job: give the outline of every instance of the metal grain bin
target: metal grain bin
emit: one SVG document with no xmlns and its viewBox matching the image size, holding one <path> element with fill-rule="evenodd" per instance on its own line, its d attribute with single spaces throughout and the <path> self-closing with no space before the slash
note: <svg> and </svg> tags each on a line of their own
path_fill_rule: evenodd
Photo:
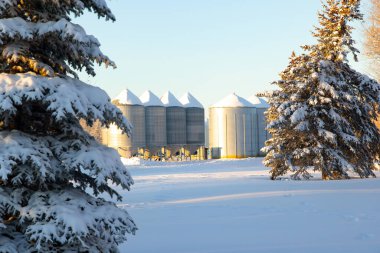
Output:
<svg viewBox="0 0 380 253">
<path fill-rule="evenodd" d="M 205 146 L 205 116 L 204 109 L 202 105 L 199 101 L 194 98 L 191 94 L 187 92 L 183 97 L 179 100 L 185 108 L 186 112 L 186 143 L 189 145 L 198 145 Z"/>
<path fill-rule="evenodd" d="M 146 146 L 149 157 L 156 156 L 162 157 L 163 153 L 163 150 L 167 144 L 166 121 L 166 109 L 160 99 L 150 91 L 145 91 L 140 97 L 141 101 L 145 107 L 145 114 L 146 136 Z"/>
<path fill-rule="evenodd" d="M 235 94 L 231 94 L 219 102 L 210 107 L 209 112 L 209 143 L 211 151 L 211 158 L 245 158 L 253 156 L 253 146 L 252 139 L 253 127 L 253 120 L 255 117 L 255 109 L 251 103 Z"/>
<path fill-rule="evenodd" d="M 209 145 L 209 118 L 206 118 L 205 121 L 205 147 L 207 147 L 208 149 Z"/>
<path fill-rule="evenodd" d="M 167 150 L 169 151 L 168 156 L 172 157 L 173 156 L 183 156 L 184 154 L 183 148 L 186 144 L 186 111 L 183 106 L 171 92 L 167 92 L 161 97 L 161 101 L 166 108 L 166 116 L 167 138 Z"/>
<path fill-rule="evenodd" d="M 133 154 L 132 147 L 132 143 L 131 139 L 125 136 L 122 132 L 116 125 L 112 124 L 111 124 L 107 132 L 108 137 L 107 138 L 108 143 L 107 145 L 117 150 L 120 155 L 127 158 L 132 157 L 132 152 Z"/>
<path fill-rule="evenodd" d="M 205 153 L 205 114 L 204 109 L 201 103 L 191 94 L 187 91 L 179 100 L 184 107 L 185 107 L 186 113 L 186 156 L 191 159 L 195 159 L 202 160 L 206 158 Z"/>
<path fill-rule="evenodd" d="M 138 97 L 133 94 L 132 92 L 127 89 L 125 89 L 114 99 L 112 101 L 121 111 L 125 117 L 129 120 L 133 127 L 132 132 L 130 136 L 123 134 L 121 130 L 116 127 L 115 125 L 111 125 L 108 134 L 108 146 L 112 147 L 118 150 L 121 155 L 128 158 L 134 156 L 142 154 L 146 144 L 145 137 L 145 111 L 144 107 Z"/>
<path fill-rule="evenodd" d="M 267 124 L 265 114 L 264 114 L 269 107 L 269 104 L 262 98 L 253 95 L 247 99 L 249 100 L 247 101 L 251 102 L 256 109 L 257 113 L 257 115 L 254 121 L 254 130 L 253 134 L 255 142 L 254 143 L 255 147 L 258 151 L 258 155 L 265 155 L 265 153 L 261 151 L 260 150 L 265 146 L 265 142 L 269 139 L 269 133 L 266 129 Z"/>
</svg>

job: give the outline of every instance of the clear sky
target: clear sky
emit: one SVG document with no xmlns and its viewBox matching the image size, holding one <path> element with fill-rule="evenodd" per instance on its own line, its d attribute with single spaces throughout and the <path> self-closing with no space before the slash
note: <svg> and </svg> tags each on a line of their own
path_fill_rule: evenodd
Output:
<svg viewBox="0 0 380 253">
<path fill-rule="evenodd" d="M 320 0 L 113 0 L 107 2 L 118 20 L 113 23 L 100 20 L 93 14 L 87 14 L 73 21 L 83 26 L 89 34 L 95 35 L 101 42 L 103 52 L 116 62 L 118 69 L 97 68 L 97 75 L 94 79 L 85 74 L 80 75 L 82 80 L 102 88 L 113 98 L 126 87 L 139 96 L 143 91 L 150 89 L 160 97 L 165 91 L 169 90 L 179 97 L 188 90 L 207 107 L 233 92 L 245 97 L 258 92 L 276 88 L 270 83 L 278 78 L 278 74 L 286 67 L 290 55 L 293 50 L 299 52 L 299 46 L 314 42 L 310 32 L 317 23 L 317 12 L 321 7 Z M 359 47 L 363 39 L 360 31 L 356 31 L 354 35 Z M 368 0 L 363 0 L 363 11 L 368 8 Z M 362 63 L 354 66 L 363 71 Z M 357 24 L 357 28 L 362 28 L 363 24 Z"/>
</svg>

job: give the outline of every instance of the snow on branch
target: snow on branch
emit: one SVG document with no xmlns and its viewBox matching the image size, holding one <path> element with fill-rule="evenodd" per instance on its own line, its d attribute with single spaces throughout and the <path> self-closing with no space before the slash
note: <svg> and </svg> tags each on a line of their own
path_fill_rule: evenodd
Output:
<svg viewBox="0 0 380 253">
<path fill-rule="evenodd" d="M 99 41 L 95 37 L 91 35 L 87 35 L 84 29 L 80 25 L 74 24 L 65 19 L 60 19 L 59 21 L 39 22 L 38 23 L 28 22 L 23 19 L 19 17 L 13 17 L 15 18 L 0 19 L 0 37 L 10 37 L 12 38 L 17 37 L 21 39 L 25 39 L 29 40 L 34 38 L 35 34 L 41 36 L 48 33 L 55 33 L 59 34 L 61 39 L 73 38 L 75 40 L 80 43 L 94 44 L 100 46 Z"/>
<path fill-rule="evenodd" d="M 115 204 L 105 201 L 101 199 L 97 199 L 81 191 L 71 188 L 46 192 L 34 192 L 30 197 L 29 203 L 23 210 L 21 217 L 21 221 L 32 221 L 33 224 L 27 227 L 26 232 L 26 236 L 36 243 L 36 249 L 46 253 L 52 241 L 69 248 L 75 245 L 80 245 L 80 251 L 87 250 L 90 252 L 111 252 L 119 244 L 125 240 L 124 234 L 129 233 L 134 234 L 137 227 L 129 215 L 125 210 L 117 208 Z"/>
<path fill-rule="evenodd" d="M 11 179 L 13 184 L 21 184 L 24 182 L 28 184 L 34 183 L 37 177 L 42 183 L 47 179 L 53 180 L 55 173 L 50 163 L 53 156 L 52 152 L 47 148 L 45 144 L 33 138 L 29 138 L 20 132 L 16 131 L 11 132 L 1 131 L 0 134 L 0 180 L 6 183 L 8 179 Z M 9 178 L 11 174 L 16 175 L 10 178 Z"/>
<path fill-rule="evenodd" d="M 88 57 L 98 63 L 104 63 L 108 66 L 116 67 L 116 64 L 101 52 L 100 48 L 100 43 L 94 36 L 86 34 L 85 30 L 80 25 L 74 24 L 64 18 L 57 21 L 39 22 L 35 23 L 26 21 L 19 17 L 13 17 L 15 18 L 0 19 L 0 44 L 5 45 L 9 43 L 9 39 L 15 39 L 27 42 L 38 41 L 38 38 L 54 34 L 60 39 L 50 39 L 51 43 L 59 45 L 63 41 L 72 41 L 70 49 L 70 57 L 66 55 L 66 58 L 71 62 L 74 60 L 80 63 L 84 58 Z M 20 50 L 14 51 L 18 48 L 13 48 L 12 56 L 20 52 Z M 62 48 L 62 46 L 57 46 L 57 48 Z M 8 50 L 7 54 L 11 53 Z"/>
<path fill-rule="evenodd" d="M 21 187 L 16 189 L 5 187 L 0 187 L 0 213 L 6 210 L 6 214 L 13 214 L 16 218 L 4 224 L 0 223 L 0 234 L 5 235 L 0 237 L 0 252 L 31 252 L 30 245 L 40 252 L 52 252 L 52 245 L 59 246 L 63 252 L 118 252 L 117 245 L 125 241 L 127 233 L 134 234 L 137 228 L 129 214 L 123 209 L 117 208 L 116 204 L 92 196 L 78 189 L 68 186 L 63 188 L 56 186 L 56 190 L 46 191 L 31 191 L 30 189 Z M 22 207 L 19 202 L 23 203 Z M 18 229 L 14 229 L 17 225 Z"/>
<path fill-rule="evenodd" d="M 68 0 L 64 1 L 46 0 L 39 0 L 42 2 L 46 5 L 49 4 L 55 6 L 56 8 L 65 9 L 65 10 L 73 12 L 77 16 L 83 13 L 84 9 L 88 9 L 90 11 L 97 13 L 99 17 L 105 17 L 108 21 L 108 19 L 115 20 L 115 16 L 112 13 L 107 4 L 105 0 Z"/>
<path fill-rule="evenodd" d="M 3 219 L 4 215 L 7 214 L 16 215 L 18 209 L 19 211 L 21 207 L 19 203 L 16 202 L 14 198 L 9 198 L 9 192 L 4 187 L 0 187 L 0 230 L 6 228 L 5 222 Z M 2 237 L 0 236 L 0 246 L 4 244 L 1 243 L 2 241 Z M 1 247 L 0 248 L 0 252 L 2 252 Z"/>
<path fill-rule="evenodd" d="M 88 85 L 76 79 L 67 77 L 63 78 L 59 77 L 42 77 L 29 72 L 25 74 L 0 74 L 0 120 L 5 120 L 10 117 L 15 115 L 17 111 L 17 107 L 25 102 L 36 101 L 41 101 L 52 114 L 55 120 L 59 122 L 73 117 L 78 118 L 83 118 L 87 120 L 93 120 L 97 119 L 104 125 L 108 125 L 113 122 L 120 127 L 124 132 L 129 133 L 131 128 L 130 124 L 123 116 L 119 109 L 112 104 L 109 97 L 104 91 L 99 88 Z"/>
<path fill-rule="evenodd" d="M 117 152 L 113 149 L 104 146 L 98 143 L 89 136 L 83 136 L 86 141 L 76 137 L 69 138 L 65 135 L 56 137 L 50 136 L 37 138 L 19 131 L 0 131 L 0 181 L 7 185 L 19 186 L 26 184 L 30 186 L 35 185 L 44 188 L 47 184 L 58 183 L 61 179 L 69 180 L 77 186 L 84 190 L 91 188 L 95 195 L 105 192 L 112 196 L 120 197 L 109 185 L 110 182 L 120 186 L 128 191 L 133 183 L 133 179 L 123 165 Z M 84 131 L 82 135 L 87 135 Z"/>
<path fill-rule="evenodd" d="M 102 192 L 106 192 L 112 196 L 113 195 L 119 196 L 109 185 L 109 179 L 113 184 L 121 185 L 123 189 L 130 190 L 130 186 L 134 183 L 131 176 L 122 163 L 119 155 L 116 150 L 102 145 L 93 140 L 88 137 L 88 144 L 78 140 L 67 140 L 63 137 L 61 141 L 56 142 L 52 145 L 53 151 L 59 158 L 62 164 L 70 174 L 68 177 L 77 185 L 83 189 L 87 187 L 91 187 L 96 195 Z"/>
<path fill-rule="evenodd" d="M 301 106 L 293 112 L 290 118 L 292 124 L 295 124 L 299 122 L 303 121 L 308 114 L 307 110 L 308 108 L 307 106 L 303 105 Z"/>
<path fill-rule="evenodd" d="M 7 9 L 11 7 L 11 6 L 15 6 L 17 3 L 17 1 L 15 0 L 0 0 L 0 10 L 2 10 L 2 11 Z"/>
<path fill-rule="evenodd" d="M 2 230 L 0 227 L 0 232 L 7 235 L 8 236 L 1 236 L 0 239 L 0 252 L 3 253 L 21 253 L 19 252 L 29 253 L 31 252 L 26 238 L 22 233 L 18 232 L 16 227 L 14 226 L 7 226 L 7 228 Z"/>
<path fill-rule="evenodd" d="M 57 15 L 62 17 L 69 18 L 71 13 L 77 16 L 81 15 L 86 9 L 95 13 L 98 14 L 98 17 L 105 17 L 107 21 L 108 19 L 115 21 L 115 17 L 112 12 L 107 5 L 106 0 L 66 0 L 62 1 L 52 0 L 24 0 L 20 5 L 18 0 L 0 0 L 0 15 L 6 12 L 11 13 L 17 16 L 17 9 L 20 9 L 28 7 L 32 14 L 36 14 L 32 12 L 38 10 L 39 15 L 45 12 L 50 12 L 50 14 Z"/>
</svg>

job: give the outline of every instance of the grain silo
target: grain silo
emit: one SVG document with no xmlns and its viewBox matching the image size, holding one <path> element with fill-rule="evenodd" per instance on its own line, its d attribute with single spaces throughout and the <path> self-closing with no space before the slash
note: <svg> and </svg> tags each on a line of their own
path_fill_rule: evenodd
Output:
<svg viewBox="0 0 380 253">
<path fill-rule="evenodd" d="M 167 144 L 166 121 L 166 109 L 160 99 L 150 91 L 145 91 L 140 97 L 141 101 L 145 107 L 145 114 L 146 136 L 146 157 L 155 158 L 159 159 L 163 158 L 164 150 Z"/>
<path fill-rule="evenodd" d="M 205 117 L 204 108 L 200 102 L 188 92 L 182 96 L 179 100 L 185 108 L 186 112 L 186 156 L 191 157 L 189 158 L 204 159 L 205 157 L 204 151 L 205 143 Z"/>
<path fill-rule="evenodd" d="M 166 121 L 167 143 L 167 157 L 180 157 L 184 156 L 184 147 L 186 144 L 186 111 L 183 106 L 172 93 L 168 91 L 161 97 L 161 101 L 166 108 Z"/>
<path fill-rule="evenodd" d="M 116 148 L 121 156 L 129 158 L 135 156 L 142 155 L 146 144 L 145 139 L 145 112 L 144 107 L 138 97 L 133 94 L 129 89 L 124 89 L 118 96 L 111 101 L 117 106 L 132 125 L 133 127 L 131 135 L 123 134 L 121 130 L 115 125 L 111 125 L 107 132 L 106 144 L 111 147 Z"/>
<path fill-rule="evenodd" d="M 219 102 L 210 107 L 209 112 L 209 145 L 211 152 L 211 158 L 245 158 L 253 156 L 253 145 L 252 141 L 253 125 L 253 121 L 256 113 L 255 109 L 251 103 L 243 98 L 240 97 L 235 94 L 231 94 Z"/>
<path fill-rule="evenodd" d="M 266 126 L 267 126 L 265 114 L 264 114 L 269 107 L 269 105 L 265 100 L 265 99 L 253 95 L 247 99 L 249 100 L 247 101 L 251 102 L 256 109 L 257 113 L 256 119 L 254 121 L 254 126 L 253 137 L 255 141 L 254 142 L 254 150 L 258 150 L 258 155 L 264 155 L 266 154 L 259 150 L 265 146 L 265 141 L 269 138 L 269 134 L 267 130 L 266 131 Z"/>
</svg>

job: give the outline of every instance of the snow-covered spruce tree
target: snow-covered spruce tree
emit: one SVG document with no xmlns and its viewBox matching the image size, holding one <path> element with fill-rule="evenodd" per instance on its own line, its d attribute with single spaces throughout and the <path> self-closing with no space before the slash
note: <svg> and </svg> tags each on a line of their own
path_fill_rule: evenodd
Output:
<svg viewBox="0 0 380 253">
<path fill-rule="evenodd" d="M 117 246 L 126 240 L 126 234 L 135 232 L 136 226 L 126 211 L 118 208 L 115 204 L 98 197 L 103 192 L 120 200 L 121 196 L 109 185 L 118 185 L 124 189 L 129 189 L 133 181 L 121 162 L 117 152 L 99 144 L 82 129 L 78 120 L 83 119 L 90 125 L 97 119 L 106 127 L 112 122 L 129 134 L 130 126 L 119 110 L 112 105 L 109 98 L 104 91 L 86 84 L 78 80 L 75 71 L 82 70 L 94 76 L 94 63 L 115 66 L 99 49 L 100 44 L 96 38 L 86 34 L 83 28 L 71 22 L 70 18 L 81 15 L 85 10 L 91 11 L 108 20 L 115 20 L 104 0 L 0 0 L 0 152 L 0 252 L 118 252 Z"/>
<path fill-rule="evenodd" d="M 365 48 L 364 52 L 369 59 L 371 64 L 370 66 L 371 74 L 373 74 L 378 81 L 380 80 L 380 0 L 371 0 L 371 10 L 370 14 L 368 18 L 368 26 L 365 32 L 365 39 L 364 48 Z"/>
<path fill-rule="evenodd" d="M 305 53 L 298 56 L 293 53 L 288 66 L 280 75 L 281 79 L 275 83 L 280 89 L 270 94 L 269 101 L 270 107 L 267 113 L 268 128 L 272 138 L 267 141 L 264 149 L 267 153 L 264 162 L 266 166 L 271 167 L 271 178 L 274 179 L 289 172 L 293 173 L 293 179 L 308 178 L 312 177 L 307 170 L 321 171 L 323 179 L 338 179 L 349 178 L 348 172 L 353 172 L 362 177 L 375 176 L 372 171 L 374 159 L 379 152 L 380 135 L 373 121 L 376 116 L 376 105 L 379 101 L 380 95 L 379 83 L 353 70 L 348 63 L 347 54 L 351 52 L 356 60 L 358 52 L 355 48 L 351 33 L 353 28 L 348 25 L 350 21 L 363 19 L 359 9 L 360 0 L 327 0 L 323 6 L 323 11 L 319 13 L 319 19 L 320 25 L 313 34 L 317 39 L 317 44 L 309 46 L 303 46 Z"/>
</svg>

